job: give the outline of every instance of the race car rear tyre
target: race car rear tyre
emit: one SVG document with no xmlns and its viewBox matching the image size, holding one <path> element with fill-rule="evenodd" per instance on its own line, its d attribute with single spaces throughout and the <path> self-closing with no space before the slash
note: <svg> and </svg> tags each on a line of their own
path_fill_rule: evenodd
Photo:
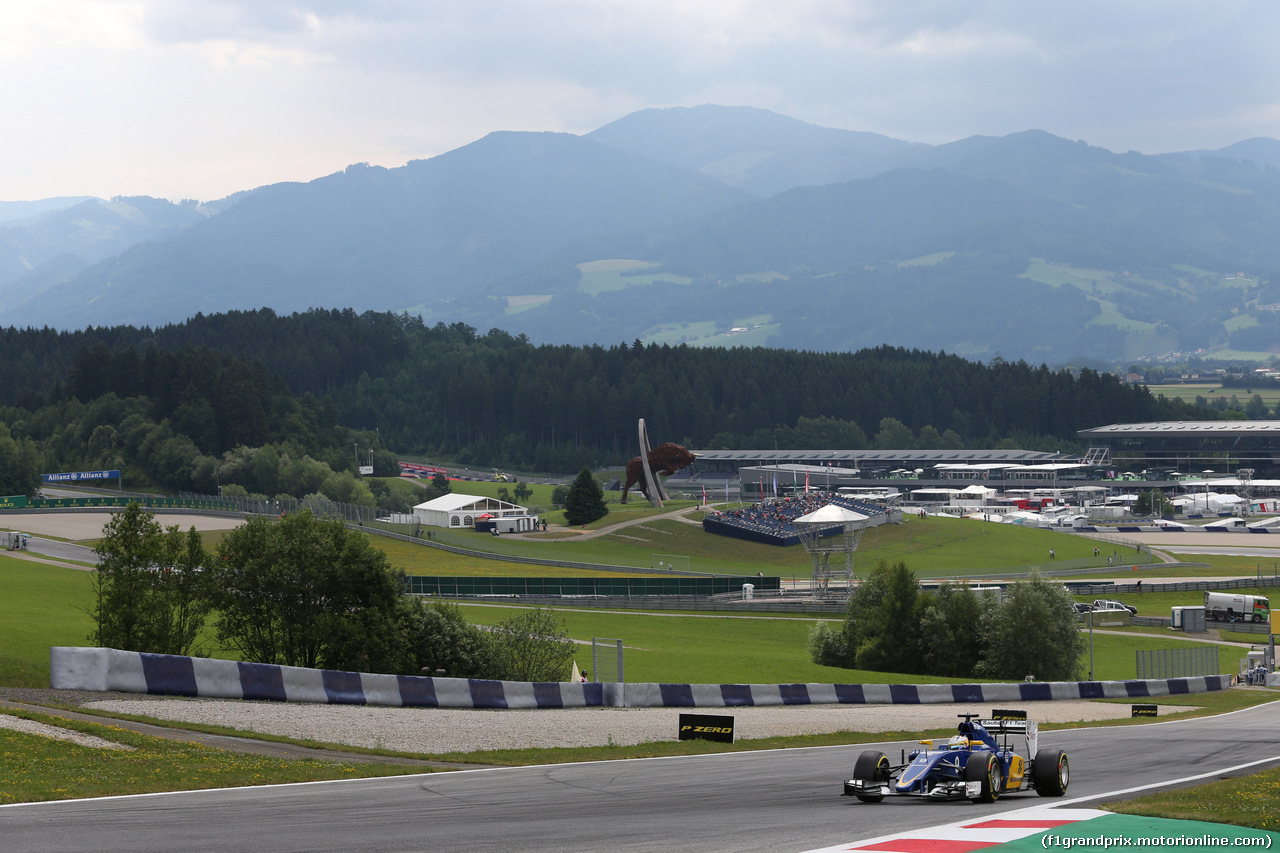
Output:
<svg viewBox="0 0 1280 853">
<path fill-rule="evenodd" d="M 1032 775 L 1035 788 L 1039 795 L 1055 797 L 1063 795 L 1068 787 L 1069 779 L 1069 765 L 1067 755 L 1061 750 L 1050 750 L 1046 749 L 1037 751 L 1034 761 Z"/>
<path fill-rule="evenodd" d="M 885 753 L 874 751 L 866 751 L 861 753 L 855 765 L 854 780 L 872 782 L 883 785 L 888 784 L 890 772 L 890 763 Z M 883 794 L 856 793 L 855 795 L 861 802 L 882 802 Z"/>
<path fill-rule="evenodd" d="M 965 768 L 965 782 L 980 782 L 981 786 L 978 795 L 970 798 L 973 802 L 982 803 L 991 803 L 997 799 L 1003 787 L 1003 771 L 999 760 L 994 753 L 986 753 L 985 760 L 981 751 L 971 754 Z"/>
</svg>

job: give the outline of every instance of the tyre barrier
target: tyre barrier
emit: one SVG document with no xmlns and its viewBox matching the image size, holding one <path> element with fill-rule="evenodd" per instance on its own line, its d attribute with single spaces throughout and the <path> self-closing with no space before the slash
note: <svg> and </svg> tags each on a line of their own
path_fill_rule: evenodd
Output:
<svg viewBox="0 0 1280 853">
<path fill-rule="evenodd" d="M 1232 685 L 1230 675 L 1121 681 L 901 685 L 889 684 L 699 684 L 556 682 L 539 683 L 344 672 L 275 665 L 131 652 L 95 647 L 51 647 L 51 684 L 52 688 L 203 697 L 335 704 L 488 709 L 527 709 L 593 707 L 729 707 L 824 704 L 940 704 L 1144 698 L 1222 690 Z"/>
</svg>

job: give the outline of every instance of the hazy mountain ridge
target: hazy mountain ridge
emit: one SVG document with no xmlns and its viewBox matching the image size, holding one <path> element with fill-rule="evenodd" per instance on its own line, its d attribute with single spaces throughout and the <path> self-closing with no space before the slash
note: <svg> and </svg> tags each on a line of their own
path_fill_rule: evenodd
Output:
<svg viewBox="0 0 1280 853">
<path fill-rule="evenodd" d="M 383 310 L 420 306 L 428 312 L 486 283 L 534 263 L 566 243 L 584 236 L 649 228 L 661 221 L 693 216 L 741 202 L 747 195 L 696 173 L 612 149 L 570 134 L 495 133 L 460 149 L 394 169 L 358 165 L 305 184 L 290 183 L 267 186 L 217 216 L 161 244 L 137 245 L 16 311 L 16 315 L 38 326 L 54 315 L 79 324 L 156 323 L 181 319 L 167 312 L 184 300 L 195 310 L 271 307 L 284 311 L 333 306 Z"/>
<path fill-rule="evenodd" d="M 759 109 L 708 107 L 637 112 L 586 135 L 499 132 L 440 156 L 391 169 L 358 165 L 314 181 L 264 186 L 183 229 L 151 236 L 75 274 L 71 259 L 51 254 L 47 271 L 27 273 L 24 305 L 0 294 L 11 324 L 70 326 L 173 323 L 196 313 L 268 307 L 285 312 L 320 307 L 412 311 L 430 319 L 526 333 L 538 341 L 608 344 L 634 338 L 835 349 L 884 343 L 1048 360 L 1224 345 L 1237 337 L 1270 346 L 1272 317 L 1259 307 L 1280 300 L 1264 280 L 1280 269 L 1280 173 L 1268 160 L 1280 147 L 1274 140 L 1249 140 L 1224 150 L 1153 156 L 1114 152 L 1035 131 L 929 146 L 811 125 Z M 1247 274 L 1224 285 L 1226 272 Z"/>
<path fill-rule="evenodd" d="M 879 134 L 826 128 L 755 108 L 707 105 L 695 108 L 672 108 L 641 110 L 586 134 L 601 143 L 692 169 L 763 197 L 796 187 L 836 183 L 868 177 L 896 166 L 910 153 L 930 146 L 897 140 Z"/>
<path fill-rule="evenodd" d="M 114 256 L 138 243 L 160 239 L 206 219 L 211 212 L 195 204 L 176 204 L 148 197 L 118 197 L 108 201 L 97 199 L 50 199 L 48 204 L 32 203 L 11 207 L 11 212 L 35 211 L 22 218 L 0 223 L 0 308 L 10 309 L 22 302 L 28 302 L 95 263 Z"/>
<path fill-rule="evenodd" d="M 5 225 L 26 220 L 34 219 L 43 215 L 70 207 L 86 201 L 94 200 L 93 196 L 76 196 L 72 197 L 54 197 L 45 199 L 26 201 L 0 201 L 0 225 Z"/>
</svg>

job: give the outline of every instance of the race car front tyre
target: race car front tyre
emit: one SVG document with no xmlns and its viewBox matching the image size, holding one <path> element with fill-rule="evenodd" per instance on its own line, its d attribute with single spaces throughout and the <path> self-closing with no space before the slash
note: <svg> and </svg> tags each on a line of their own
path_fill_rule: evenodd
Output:
<svg viewBox="0 0 1280 853">
<path fill-rule="evenodd" d="M 864 751 L 859 757 L 856 763 L 853 778 L 858 781 L 871 782 L 877 785 L 888 785 L 890 770 L 889 760 L 885 754 L 875 751 Z M 861 802 L 879 802 L 883 800 L 883 795 L 859 792 L 854 794 Z"/>
<path fill-rule="evenodd" d="M 1044 749 L 1037 752 L 1034 760 L 1032 774 L 1035 790 L 1042 796 L 1062 796 L 1068 787 L 1069 779 L 1069 765 L 1067 755 L 1061 750 L 1052 750 Z"/>
<path fill-rule="evenodd" d="M 973 802 L 982 803 L 991 803 L 997 799 L 1003 787 L 1003 771 L 998 757 L 993 753 L 986 753 L 976 752 L 971 754 L 965 767 L 965 782 L 980 782 L 979 795 L 970 797 Z"/>
</svg>

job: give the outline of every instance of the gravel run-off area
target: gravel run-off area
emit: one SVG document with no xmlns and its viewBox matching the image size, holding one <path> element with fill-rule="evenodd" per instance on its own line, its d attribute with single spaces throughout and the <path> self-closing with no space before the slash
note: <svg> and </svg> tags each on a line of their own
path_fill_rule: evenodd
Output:
<svg viewBox="0 0 1280 853">
<path fill-rule="evenodd" d="M 990 714 L 993 708 L 973 705 L 825 705 L 682 709 L 674 708 L 603 708 L 519 710 L 483 710 L 278 703 L 233 700 L 139 698 L 84 702 L 84 707 L 109 712 L 228 727 L 248 731 L 337 744 L 427 754 L 495 749 L 585 747 L 677 740 L 680 712 L 733 716 L 737 739 L 842 732 L 914 732 L 955 727 L 960 713 Z M 1083 701 L 1062 701 L 1003 706 L 1025 708 L 1029 718 L 1042 722 L 1094 722 L 1130 717 L 1130 704 Z"/>
</svg>

